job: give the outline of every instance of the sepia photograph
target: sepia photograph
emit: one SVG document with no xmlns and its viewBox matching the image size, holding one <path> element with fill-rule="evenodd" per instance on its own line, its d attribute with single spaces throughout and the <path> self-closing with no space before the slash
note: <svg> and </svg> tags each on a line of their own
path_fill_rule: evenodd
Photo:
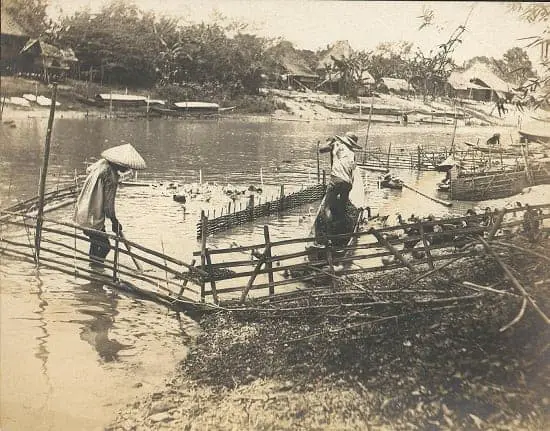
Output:
<svg viewBox="0 0 550 431">
<path fill-rule="evenodd" d="M 0 431 L 297 430 L 468 430 L 550 430 L 550 2 L 247 0 L 0 0 Z"/>
</svg>

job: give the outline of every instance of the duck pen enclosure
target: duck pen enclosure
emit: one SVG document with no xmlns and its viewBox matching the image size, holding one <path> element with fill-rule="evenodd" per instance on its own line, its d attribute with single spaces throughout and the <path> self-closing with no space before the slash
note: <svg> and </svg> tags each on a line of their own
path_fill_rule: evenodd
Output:
<svg viewBox="0 0 550 431">
<path fill-rule="evenodd" d="M 270 238 L 269 227 L 264 226 L 264 242 L 220 249 L 209 249 L 206 235 L 202 235 L 200 249 L 193 253 L 196 260 L 188 262 L 127 240 L 123 236 L 96 232 L 109 239 L 112 252 L 100 270 L 91 266 L 88 251 L 90 240 L 78 226 L 43 216 L 39 224 L 35 198 L 2 210 L 0 216 L 0 257 L 29 261 L 36 266 L 86 280 L 92 280 L 191 314 L 225 310 L 246 315 L 288 316 L 319 313 L 341 316 L 352 311 L 369 321 L 394 317 L 398 306 L 400 313 L 419 313 L 426 309 L 439 310 L 471 304 L 484 295 L 514 295 L 537 308 L 538 313 L 547 318 L 530 297 L 526 289 L 499 257 L 503 250 L 516 251 L 548 265 L 550 259 L 535 249 L 512 244 L 511 240 L 519 236 L 534 243 L 549 230 L 544 227 L 545 220 L 550 219 L 550 204 L 497 210 L 480 215 L 424 221 L 375 229 L 369 226 L 371 221 L 363 219 L 347 244 L 338 236 L 329 236 L 326 247 L 313 246 L 314 238 L 297 238 L 274 241 Z M 511 290 L 499 290 L 493 285 L 481 285 L 468 280 L 454 281 L 444 288 L 428 289 L 420 281 L 452 270 L 453 264 L 464 259 L 476 264 L 482 257 L 492 259 L 504 275 L 503 283 L 509 283 Z M 45 210 L 71 204 L 77 192 L 76 186 L 45 194 L 47 203 Z M 404 285 L 394 288 L 382 288 L 376 274 L 391 277 L 397 274 L 407 274 Z M 36 228 L 41 225 L 41 241 L 36 243 Z"/>
<path fill-rule="evenodd" d="M 285 194 L 283 185 L 281 188 L 280 196 L 267 202 L 255 204 L 254 196 L 250 196 L 247 208 L 236 212 L 236 208 L 235 204 L 231 213 L 231 205 L 224 216 L 224 208 L 219 211 L 220 216 L 215 217 L 215 211 L 213 212 L 214 218 L 208 218 L 203 211 L 201 214 L 201 220 L 196 224 L 197 234 L 197 238 L 202 238 L 203 232 L 207 235 L 222 232 L 231 228 L 245 224 L 258 218 L 274 214 L 322 199 L 326 190 L 325 177 L 325 173 L 323 170 L 323 182 L 289 194 Z"/>
</svg>

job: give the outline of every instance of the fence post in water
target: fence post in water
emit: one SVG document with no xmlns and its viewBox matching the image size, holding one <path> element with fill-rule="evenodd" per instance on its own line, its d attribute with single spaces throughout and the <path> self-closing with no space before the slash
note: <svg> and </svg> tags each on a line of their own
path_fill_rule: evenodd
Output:
<svg viewBox="0 0 550 431">
<path fill-rule="evenodd" d="M 420 170 L 421 162 L 421 151 L 420 146 L 417 146 L 417 169 Z"/>
<path fill-rule="evenodd" d="M 334 276 L 335 274 L 333 260 L 333 253 L 332 255 L 333 250 L 332 245 L 332 241 L 328 239 L 326 250 L 327 256 L 327 260 L 329 267 L 329 273 L 332 275 L 331 280 L 333 289 L 337 288 L 336 287 L 336 280 Z"/>
<path fill-rule="evenodd" d="M 210 277 L 211 290 L 213 298 L 215 304 L 219 303 L 217 292 L 216 285 L 214 278 L 213 270 L 212 269 L 211 256 L 208 250 L 208 248 L 205 248 L 204 251 L 208 268 L 208 272 Z"/>
<path fill-rule="evenodd" d="M 254 195 L 250 195 L 249 200 L 248 206 L 249 208 L 249 221 L 252 221 L 254 218 Z"/>
<path fill-rule="evenodd" d="M 184 279 L 180 290 L 178 294 L 178 297 L 181 297 L 188 283 L 189 279 L 190 278 L 185 278 L 187 279 Z M 195 265 L 196 261 L 195 259 L 192 259 L 190 266 L 192 267 Z M 191 273 L 190 269 L 189 272 L 190 273 Z"/>
<path fill-rule="evenodd" d="M 391 149 L 392 143 L 390 142 L 389 144 L 387 156 L 387 167 L 389 170 L 390 164 L 390 159 Z"/>
<path fill-rule="evenodd" d="M 206 262 L 206 246 L 207 234 L 208 220 L 205 215 L 204 210 L 201 210 L 201 270 L 205 272 Z M 203 303 L 205 299 L 205 282 L 203 278 L 200 283 L 200 299 Z"/>
<path fill-rule="evenodd" d="M 272 258 L 271 251 L 271 247 L 269 229 L 268 225 L 264 225 L 264 230 L 265 248 L 264 255 L 266 259 L 266 267 L 268 271 L 269 295 L 270 296 L 274 295 L 274 280 L 272 267 L 271 256 Z"/>
<path fill-rule="evenodd" d="M 326 172 L 327 171 L 323 170 L 323 179 L 322 184 L 325 185 L 326 185 Z"/>
<path fill-rule="evenodd" d="M 38 210 L 36 222 L 35 243 L 35 259 L 37 266 L 39 263 L 39 257 L 44 207 L 44 200 L 46 180 L 49 160 L 51 136 L 55 111 L 57 91 L 57 83 L 53 84 L 52 98 L 48 123 L 46 137 L 43 161 L 43 165 L 41 171 L 39 190 Z"/>
<path fill-rule="evenodd" d="M 320 156 L 319 152 L 320 142 L 318 139 L 317 144 L 316 156 L 317 162 L 317 181 L 319 184 L 321 180 L 320 175 Z"/>
<path fill-rule="evenodd" d="M 116 282 L 117 280 L 118 263 L 119 257 L 119 249 L 120 235 L 120 231 L 119 229 L 116 233 L 115 242 L 115 246 L 113 264 L 113 281 Z"/>
</svg>

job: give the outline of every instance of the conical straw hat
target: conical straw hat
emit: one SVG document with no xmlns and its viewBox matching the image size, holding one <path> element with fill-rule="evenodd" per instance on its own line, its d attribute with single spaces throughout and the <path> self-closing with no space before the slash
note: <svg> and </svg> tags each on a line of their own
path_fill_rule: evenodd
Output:
<svg viewBox="0 0 550 431">
<path fill-rule="evenodd" d="M 122 166 L 128 167 L 132 169 L 139 170 L 146 168 L 146 164 L 144 160 L 138 152 L 134 148 L 131 144 L 125 144 L 119 146 L 113 147 L 106 150 L 101 153 L 101 157 L 102 157 L 108 161 Z"/>
</svg>

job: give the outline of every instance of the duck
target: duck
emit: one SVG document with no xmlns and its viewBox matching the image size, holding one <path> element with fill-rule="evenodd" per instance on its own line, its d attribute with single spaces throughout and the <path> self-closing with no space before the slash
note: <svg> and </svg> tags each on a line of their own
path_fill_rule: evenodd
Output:
<svg viewBox="0 0 550 431">
<path fill-rule="evenodd" d="M 185 204 L 187 202 L 187 198 L 186 198 L 185 194 L 174 194 L 173 196 L 173 200 L 177 202 Z"/>
</svg>

